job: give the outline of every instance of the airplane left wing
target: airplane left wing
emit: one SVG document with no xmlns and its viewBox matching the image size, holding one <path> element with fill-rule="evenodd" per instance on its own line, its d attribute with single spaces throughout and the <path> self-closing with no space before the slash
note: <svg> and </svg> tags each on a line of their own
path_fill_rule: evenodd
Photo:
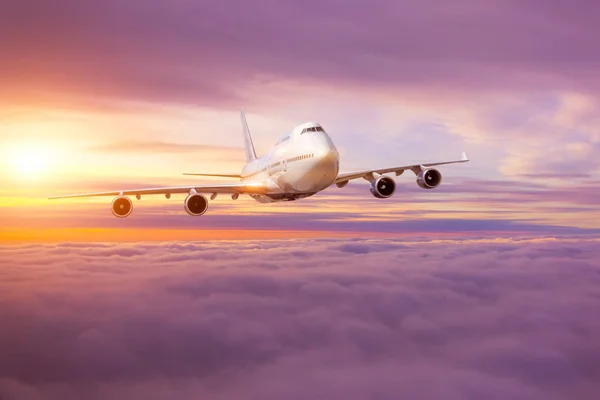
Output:
<svg viewBox="0 0 600 400">
<path fill-rule="evenodd" d="M 216 174 L 196 173 L 183 173 L 183 175 L 192 176 L 196 176 L 215 177 L 236 178 L 239 178 L 243 177 L 239 174 Z"/>
<path fill-rule="evenodd" d="M 334 183 L 339 187 L 343 187 L 351 180 L 360 178 L 364 178 L 368 180 L 373 179 L 373 174 L 383 174 L 393 172 L 397 175 L 401 175 L 406 170 L 410 170 L 417 174 L 424 168 L 443 165 L 468 162 L 469 160 L 465 152 L 463 152 L 460 160 L 448 161 L 432 163 L 419 164 L 404 166 L 362 171 L 349 173 L 339 174 Z"/>
<path fill-rule="evenodd" d="M 261 183 L 246 183 L 239 182 L 235 183 L 212 185 L 202 185 L 175 187 L 147 188 L 93 193 L 76 194 L 53 197 L 49 199 L 57 199 L 83 197 L 112 196 L 122 196 L 133 195 L 137 196 L 146 195 L 163 194 L 167 195 L 183 193 L 188 194 L 194 191 L 197 193 L 252 194 L 261 194 L 266 193 L 268 189 L 266 185 Z"/>
</svg>

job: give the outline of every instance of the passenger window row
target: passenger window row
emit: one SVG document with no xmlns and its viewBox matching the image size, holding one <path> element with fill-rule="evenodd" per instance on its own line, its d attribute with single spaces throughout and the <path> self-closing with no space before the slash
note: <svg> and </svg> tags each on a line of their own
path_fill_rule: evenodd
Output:
<svg viewBox="0 0 600 400">
<path fill-rule="evenodd" d="M 291 162 L 292 162 L 300 160 L 309 158 L 313 158 L 314 156 L 314 154 L 310 153 L 312 154 L 308 154 L 295 157 L 291 158 L 286 161 Z"/>
<path fill-rule="evenodd" d="M 251 175 L 250 175 L 245 178 L 249 178 L 260 173 L 266 172 L 267 170 L 272 169 L 281 165 L 283 163 L 279 162 L 270 165 L 266 167 L 265 167 Z M 308 154 L 295 157 L 286 160 L 287 162 L 291 162 L 298 161 L 304 159 L 312 158 L 314 157 L 314 153 L 310 153 L 312 154 Z"/>
</svg>

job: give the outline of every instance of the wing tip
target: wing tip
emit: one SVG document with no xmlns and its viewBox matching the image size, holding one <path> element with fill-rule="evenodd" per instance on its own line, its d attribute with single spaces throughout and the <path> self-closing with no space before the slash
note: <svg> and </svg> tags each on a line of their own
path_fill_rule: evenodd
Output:
<svg viewBox="0 0 600 400">
<path fill-rule="evenodd" d="M 467 152 L 462 152 L 461 159 L 461 161 L 469 161 L 469 159 L 466 153 Z"/>
</svg>

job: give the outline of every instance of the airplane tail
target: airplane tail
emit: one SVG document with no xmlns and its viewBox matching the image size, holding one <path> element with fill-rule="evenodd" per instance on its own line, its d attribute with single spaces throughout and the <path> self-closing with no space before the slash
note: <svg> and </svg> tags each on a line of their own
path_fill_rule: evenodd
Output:
<svg viewBox="0 0 600 400">
<path fill-rule="evenodd" d="M 245 116 L 243 109 L 240 112 L 245 144 L 246 161 L 249 163 L 257 158 L 256 154 Z"/>
</svg>

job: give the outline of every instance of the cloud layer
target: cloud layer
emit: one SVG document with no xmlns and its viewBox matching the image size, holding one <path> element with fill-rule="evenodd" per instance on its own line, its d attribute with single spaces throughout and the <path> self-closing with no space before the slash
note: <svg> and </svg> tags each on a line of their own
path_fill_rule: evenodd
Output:
<svg viewBox="0 0 600 400">
<path fill-rule="evenodd" d="M 592 399 L 600 389 L 599 322 L 595 317 L 600 299 L 600 248 L 596 241 L 548 240 L 544 241 L 414 242 L 371 240 L 322 240 L 139 244 L 72 244 L 11 246 L 0 247 L 0 301 L 3 305 L 0 338 L 0 395 L 6 400 L 104 398 L 154 399 L 207 397 L 216 400 L 250 398 L 277 399 L 330 398 L 361 399 L 436 398 Z"/>
</svg>

